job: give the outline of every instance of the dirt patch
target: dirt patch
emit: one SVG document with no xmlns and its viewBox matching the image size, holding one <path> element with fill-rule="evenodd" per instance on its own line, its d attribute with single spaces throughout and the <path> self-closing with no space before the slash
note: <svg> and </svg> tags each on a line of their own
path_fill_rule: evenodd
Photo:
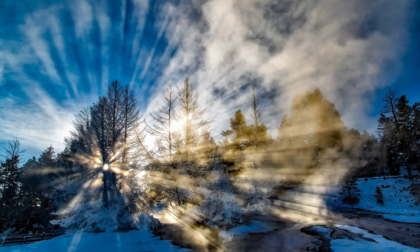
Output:
<svg viewBox="0 0 420 252">
<path fill-rule="evenodd" d="M 153 230 L 153 234 L 165 240 L 170 240 L 173 245 L 183 248 L 189 249 L 192 251 L 204 252 L 223 251 L 222 246 L 222 240 L 219 236 L 219 231 L 210 229 L 209 228 L 195 227 L 185 225 L 177 224 L 161 224 L 158 229 Z"/>
<path fill-rule="evenodd" d="M 250 233 L 224 241 L 219 235 L 219 230 L 213 230 L 200 227 L 181 226 L 180 224 L 164 224 L 158 229 L 154 231 L 154 234 L 164 239 L 172 240 L 174 245 L 196 251 L 283 251 L 287 252 L 294 251 L 331 251 L 330 244 L 331 240 L 338 239 L 359 240 L 374 241 L 359 234 L 355 234 L 343 229 L 337 228 L 335 224 L 347 225 L 361 228 L 375 234 L 380 235 L 388 239 L 410 247 L 420 248 L 420 224 L 406 223 L 401 223 L 385 219 L 380 214 L 367 211 L 349 211 L 344 213 L 330 212 L 328 221 L 324 221 L 320 220 L 304 224 L 298 224 L 290 220 L 268 215 L 244 215 L 244 222 L 256 220 L 268 223 L 276 228 L 272 231 L 261 233 Z M 332 230 L 326 237 L 324 234 L 311 232 L 310 226 L 322 226 Z"/>
<path fill-rule="evenodd" d="M 251 233 L 247 235 L 241 239 L 235 239 L 225 243 L 224 251 L 234 251 L 232 252 L 241 251 L 247 252 L 262 251 L 268 252 L 275 251 L 282 251 L 286 252 L 297 251 L 306 251 L 307 248 L 312 248 L 318 244 L 322 243 L 316 238 L 310 235 L 303 233 L 298 229 L 292 229 L 280 230 L 274 230 L 270 232 L 262 233 Z"/>
<path fill-rule="evenodd" d="M 301 227 L 301 232 L 313 236 L 318 239 L 314 242 L 312 242 L 311 246 L 306 247 L 306 250 L 309 251 L 331 252 L 332 252 L 330 241 L 331 243 L 331 238 L 330 233 L 326 233 L 320 232 L 312 228 L 315 226 L 307 226 L 302 228 Z M 320 226 L 316 225 L 319 227 L 323 227 L 328 229 L 332 231 L 333 229 L 324 226 Z"/>
</svg>

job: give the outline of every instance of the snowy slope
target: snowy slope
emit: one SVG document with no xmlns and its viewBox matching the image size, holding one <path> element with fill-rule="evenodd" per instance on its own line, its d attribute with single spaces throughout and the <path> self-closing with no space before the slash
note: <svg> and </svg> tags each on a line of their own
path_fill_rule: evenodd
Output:
<svg viewBox="0 0 420 252">
<path fill-rule="evenodd" d="M 344 225 L 336 225 L 338 228 L 346 230 L 356 234 L 362 234 L 366 238 L 374 240 L 375 242 L 365 240 L 357 239 L 353 240 L 345 239 L 335 239 L 331 241 L 331 249 L 334 251 L 338 251 L 342 252 L 349 251 L 370 251 L 393 252 L 420 252 L 420 249 L 412 248 L 390 240 L 385 239 L 383 236 L 379 235 L 371 234 L 367 231 L 356 227 Z"/>
<path fill-rule="evenodd" d="M 80 232 L 62 236 L 49 240 L 23 245 L 8 246 L 0 249 L 3 252 L 27 252 L 32 251 L 55 252 L 65 251 L 68 252 L 92 252 L 96 251 L 107 252 L 128 252 L 151 251 L 187 251 L 189 250 L 179 248 L 171 244 L 170 241 L 160 240 L 159 237 L 154 237 L 151 231 L 145 231 L 135 230 L 137 231 L 123 232 L 125 233 L 118 232 L 92 233 L 86 233 Z"/>
<path fill-rule="evenodd" d="M 410 194 L 410 187 L 412 183 L 411 181 L 400 176 L 398 177 L 385 177 L 361 178 L 357 180 L 355 184 L 360 191 L 360 203 L 354 206 L 350 206 L 342 203 L 340 199 L 337 199 L 336 204 L 339 205 L 383 213 L 383 217 L 402 222 L 415 222 L 420 223 L 420 204 L 416 205 L 417 199 L 416 197 Z M 376 187 L 380 187 L 382 189 L 384 206 L 377 204 L 375 196 Z"/>
</svg>

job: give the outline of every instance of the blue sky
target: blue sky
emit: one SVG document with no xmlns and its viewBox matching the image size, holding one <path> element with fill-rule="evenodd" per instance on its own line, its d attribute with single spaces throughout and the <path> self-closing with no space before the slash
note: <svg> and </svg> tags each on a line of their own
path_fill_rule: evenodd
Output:
<svg viewBox="0 0 420 252">
<path fill-rule="evenodd" d="M 201 105 L 207 107 L 206 118 L 213 120 L 212 135 L 220 140 L 220 131 L 228 127 L 228 120 L 238 108 L 245 111 L 252 84 L 257 86 L 258 93 L 263 99 L 264 113 L 271 129 L 277 127 L 295 95 L 320 87 L 325 96 L 333 102 L 340 111 L 347 126 L 374 131 L 383 96 L 390 87 L 396 89 L 399 94 L 406 94 L 411 101 L 420 101 L 420 30 L 419 1 L 361 1 L 339 1 L 241 0 L 199 0 L 159 1 L 127 0 L 23 1 L 1 0 L 0 8 L 0 146 L 15 137 L 20 138 L 27 158 L 38 155 L 51 144 L 60 152 L 63 148 L 64 138 L 72 128 L 73 115 L 81 109 L 91 105 L 113 80 L 128 84 L 136 91 L 140 109 L 147 119 L 158 103 L 164 88 L 167 84 L 179 85 L 188 76 L 202 94 Z"/>
</svg>

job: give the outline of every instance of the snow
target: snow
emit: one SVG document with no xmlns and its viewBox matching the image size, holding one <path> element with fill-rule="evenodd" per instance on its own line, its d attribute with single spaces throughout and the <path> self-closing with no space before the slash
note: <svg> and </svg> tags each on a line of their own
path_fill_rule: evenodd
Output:
<svg viewBox="0 0 420 252">
<path fill-rule="evenodd" d="M 420 223 L 420 217 L 419 215 L 411 214 L 404 215 L 400 214 L 384 214 L 383 216 L 384 218 L 399 222 L 412 223 Z"/>
<path fill-rule="evenodd" d="M 212 228 L 228 228 L 236 225 L 242 222 L 241 207 L 237 203 L 233 192 L 230 185 L 229 179 L 227 174 L 223 172 L 223 166 L 220 170 L 214 171 L 212 173 L 213 182 L 209 184 L 203 183 L 200 189 L 201 193 L 206 198 L 201 203 L 201 205 L 193 209 L 198 212 L 201 217 L 204 224 Z"/>
<path fill-rule="evenodd" d="M 411 222 L 420 223 L 420 205 L 415 205 L 417 198 L 410 194 L 410 190 L 409 188 L 412 183 L 409 179 L 406 179 L 401 176 L 389 177 L 385 177 L 362 178 L 358 179 L 355 184 L 360 191 L 360 203 L 354 206 L 343 205 L 347 207 L 350 207 L 383 213 L 385 218 L 401 222 Z M 382 189 L 384 206 L 377 204 L 374 196 L 376 187 L 380 187 Z M 336 204 L 342 204 L 339 199 Z"/>
<path fill-rule="evenodd" d="M 406 246 L 393 241 L 388 240 L 383 237 L 378 235 L 371 234 L 365 230 L 356 227 L 344 225 L 336 225 L 338 228 L 346 230 L 356 234 L 362 234 L 366 238 L 370 238 L 376 242 L 371 242 L 369 241 L 356 239 L 356 240 L 341 239 L 331 240 L 331 249 L 334 251 L 365 251 L 398 252 L 419 252 L 420 250 L 418 249 Z"/>
<path fill-rule="evenodd" d="M 135 230 L 136 231 L 124 232 L 116 232 L 94 233 L 79 232 L 62 236 L 49 240 L 23 245 L 6 246 L 0 250 L 3 252 L 28 252 L 33 251 L 54 252 L 58 251 L 77 252 L 89 252 L 98 251 L 105 252 L 109 251 L 116 252 L 161 251 L 187 251 L 189 250 L 179 248 L 171 244 L 170 241 L 164 240 L 160 240 L 159 237 L 155 237 L 151 231 Z"/>
<path fill-rule="evenodd" d="M 224 238 L 224 240 L 229 240 L 235 237 L 242 236 L 243 236 L 249 233 L 261 233 L 270 231 L 274 229 L 275 227 L 263 222 L 257 221 L 253 221 L 249 224 L 244 224 L 228 230 L 221 231 L 219 234 L 220 237 Z"/>
</svg>

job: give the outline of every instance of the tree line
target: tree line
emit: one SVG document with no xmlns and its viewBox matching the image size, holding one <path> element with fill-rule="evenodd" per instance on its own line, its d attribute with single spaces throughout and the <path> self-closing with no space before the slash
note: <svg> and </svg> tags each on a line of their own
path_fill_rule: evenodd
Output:
<svg viewBox="0 0 420 252">
<path fill-rule="evenodd" d="M 179 88 L 168 86 L 164 92 L 162 101 L 150 115 L 152 122 L 147 122 L 140 114 L 137 97 L 129 86 L 115 81 L 109 85 L 106 95 L 102 96 L 91 106 L 76 114 L 70 137 L 65 139 L 65 149 L 56 155 L 53 148 L 49 147 L 37 158 L 32 158 L 20 167 L 21 158 L 20 143 L 18 139 L 11 141 L 0 169 L 0 224 L 3 231 L 27 232 L 40 228 L 62 227 L 95 231 L 129 229 L 151 220 L 141 214 L 149 214 L 157 202 L 181 218 L 194 209 L 201 217 L 193 221 L 214 227 L 232 225 L 240 220 L 240 209 L 230 195 L 241 195 L 249 205 L 256 196 L 244 193 L 240 186 L 235 186 L 235 178 L 250 171 L 263 177 L 264 184 L 269 180 L 275 185 L 304 183 L 307 178 L 321 169 L 326 169 L 325 177 L 332 176 L 342 167 L 344 182 L 358 177 L 392 175 L 398 175 L 406 171 L 408 177 L 412 178 L 419 168 L 420 124 L 420 102 L 410 105 L 405 95 L 398 97 L 391 89 L 384 99 L 384 106 L 378 122 L 378 135 L 347 128 L 334 104 L 324 98 L 320 89 L 295 97 L 289 113 L 285 115 L 277 129 L 277 137 L 273 138 L 264 121 L 262 104 L 254 87 L 248 105 L 249 117 L 245 116 L 241 110 L 236 111 L 230 120 L 230 128 L 219 133 L 225 138 L 217 143 L 211 136 L 210 127 L 211 121 L 205 119 L 205 108 L 200 107 L 200 95 L 188 77 Z M 223 211 L 229 211 L 230 219 L 219 217 Z M 155 140 L 152 146 L 146 144 L 146 139 L 151 137 Z M 173 129 L 176 123 L 181 126 L 178 130 Z"/>
</svg>

